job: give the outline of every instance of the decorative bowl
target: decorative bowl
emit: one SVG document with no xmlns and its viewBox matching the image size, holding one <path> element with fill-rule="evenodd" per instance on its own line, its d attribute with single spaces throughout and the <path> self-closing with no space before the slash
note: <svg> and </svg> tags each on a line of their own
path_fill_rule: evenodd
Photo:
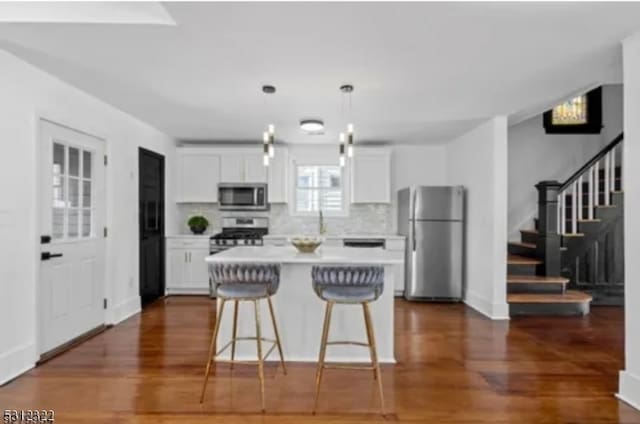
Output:
<svg viewBox="0 0 640 424">
<path fill-rule="evenodd" d="M 322 244 L 323 240 L 319 238 L 315 237 L 297 237 L 290 239 L 291 242 L 296 248 L 300 253 L 312 253 Z"/>
</svg>

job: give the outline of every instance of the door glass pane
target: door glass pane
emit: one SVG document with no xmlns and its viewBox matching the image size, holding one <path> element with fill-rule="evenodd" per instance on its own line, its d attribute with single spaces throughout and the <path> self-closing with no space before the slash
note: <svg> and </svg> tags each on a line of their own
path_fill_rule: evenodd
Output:
<svg viewBox="0 0 640 424">
<path fill-rule="evenodd" d="M 76 178 L 69 178 L 69 198 L 70 206 L 73 207 L 77 207 L 79 206 L 80 196 L 79 190 L 80 190 L 79 184 L 79 180 Z"/>
<path fill-rule="evenodd" d="M 58 208 L 54 207 L 52 210 L 52 238 L 59 239 L 64 237 L 64 208 Z"/>
<path fill-rule="evenodd" d="M 83 177 L 86 178 L 91 178 L 92 164 L 92 156 L 91 152 L 83 151 Z"/>
<path fill-rule="evenodd" d="M 53 192 L 52 190 L 53 197 L 53 207 L 64 208 L 65 206 L 65 176 L 53 176 Z"/>
<path fill-rule="evenodd" d="M 83 191 L 82 198 L 83 196 L 82 206 L 85 207 L 91 207 L 92 203 L 91 202 L 91 181 L 83 181 Z"/>
<path fill-rule="evenodd" d="M 90 209 L 86 209 L 82 211 L 82 235 L 83 237 L 87 237 L 91 236 L 91 229 L 92 225 L 91 218 L 91 211 Z"/>
<path fill-rule="evenodd" d="M 54 142 L 53 147 L 53 175 L 55 177 L 65 173 L 65 147 L 62 145 Z"/>
<path fill-rule="evenodd" d="M 80 160 L 80 154 L 79 149 L 71 147 L 69 149 L 69 176 L 79 176 Z"/>
<path fill-rule="evenodd" d="M 77 238 L 79 234 L 79 220 L 80 218 L 78 209 L 69 209 L 68 212 L 68 238 Z"/>
</svg>

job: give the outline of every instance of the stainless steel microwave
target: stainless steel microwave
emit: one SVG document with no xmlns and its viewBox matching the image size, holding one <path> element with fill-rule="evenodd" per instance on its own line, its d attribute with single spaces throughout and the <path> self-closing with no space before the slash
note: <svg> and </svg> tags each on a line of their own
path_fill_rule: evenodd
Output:
<svg viewBox="0 0 640 424">
<path fill-rule="evenodd" d="M 261 183 L 218 183 L 218 201 L 220 210 L 238 210 L 265 211 L 269 209 L 267 184 Z"/>
</svg>

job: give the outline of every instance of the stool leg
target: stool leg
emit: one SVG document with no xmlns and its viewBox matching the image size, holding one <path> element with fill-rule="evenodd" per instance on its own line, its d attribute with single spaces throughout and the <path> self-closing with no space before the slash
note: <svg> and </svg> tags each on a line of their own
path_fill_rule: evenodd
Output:
<svg viewBox="0 0 640 424">
<path fill-rule="evenodd" d="M 385 414 L 384 401 L 382 380 L 381 376 L 379 363 L 378 361 L 376 344 L 375 339 L 373 326 L 368 303 L 364 302 L 363 307 L 365 319 L 365 324 L 366 324 L 370 347 L 370 353 L 372 360 L 372 365 L 374 368 L 374 378 L 377 380 L 381 404 L 381 412 L 384 417 Z"/>
<path fill-rule="evenodd" d="M 281 345 L 279 333 L 276 321 L 273 307 L 270 295 L 267 298 L 272 322 L 276 339 L 276 342 L 279 353 L 280 358 L 284 374 L 286 375 L 286 368 L 284 360 L 283 353 Z"/>
<path fill-rule="evenodd" d="M 313 410 L 313 414 L 316 413 L 319 396 L 320 387 L 321 383 L 324 366 L 329 329 L 331 317 L 333 306 L 333 302 L 328 301 L 326 305 L 324 322 L 323 327 L 319 358 L 316 376 L 316 389 L 314 405 Z"/>
<path fill-rule="evenodd" d="M 208 380 L 211 368 L 211 364 L 215 362 L 216 346 L 216 341 L 218 334 L 221 320 L 225 303 L 225 299 L 221 299 L 220 307 L 217 314 L 215 326 L 210 345 L 207 363 L 205 374 L 205 377 L 201 394 L 200 403 L 203 403 Z"/>
<path fill-rule="evenodd" d="M 261 339 L 261 324 L 260 319 L 259 304 L 257 300 L 254 300 L 255 319 L 256 329 L 257 352 L 258 358 L 258 371 L 260 383 L 260 387 L 262 408 L 262 412 L 264 413 L 266 408 L 265 407 L 264 379 L 264 374 Z"/>
<path fill-rule="evenodd" d="M 230 367 L 232 370 L 234 365 L 233 361 L 235 357 L 236 343 L 237 331 L 238 309 L 238 300 L 235 300 L 234 303 L 233 324 L 232 335 L 231 358 Z"/>
</svg>

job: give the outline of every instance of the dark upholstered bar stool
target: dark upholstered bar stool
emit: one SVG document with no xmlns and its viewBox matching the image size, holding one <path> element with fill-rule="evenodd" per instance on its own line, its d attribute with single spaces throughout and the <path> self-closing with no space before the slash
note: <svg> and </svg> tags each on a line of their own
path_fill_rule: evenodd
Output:
<svg viewBox="0 0 640 424">
<path fill-rule="evenodd" d="M 313 266 L 312 271 L 312 281 L 314 290 L 319 297 L 326 302 L 326 307 L 319 358 L 316 376 L 316 389 L 313 413 L 316 412 L 323 372 L 324 368 L 356 369 L 373 370 L 374 376 L 378 383 L 382 415 L 385 415 L 383 390 L 374 334 L 369 307 L 369 303 L 378 299 L 382 295 L 384 284 L 384 267 L 376 265 L 368 266 Z M 334 304 L 362 304 L 368 343 L 352 341 L 328 341 L 328 337 L 332 312 Z M 371 362 L 371 367 L 358 366 L 325 365 L 326 349 L 328 345 L 355 345 L 369 347 Z"/>
<path fill-rule="evenodd" d="M 244 363 L 258 364 L 258 374 L 260 385 L 262 411 L 265 412 L 264 379 L 264 361 L 277 345 L 284 374 L 286 371 L 280 339 L 271 298 L 277 291 L 279 284 L 280 268 L 278 264 L 222 263 L 209 264 L 209 274 L 216 289 L 220 305 L 211 341 L 200 402 L 203 402 L 211 367 L 216 362 L 215 358 L 231 346 L 231 360 L 218 362 L 230 362 L 232 368 L 234 363 L 241 362 L 234 360 L 236 340 L 256 340 L 257 346 L 257 361 Z M 238 303 L 242 301 L 250 301 L 254 304 L 256 332 L 256 337 L 237 337 Z M 218 351 L 216 351 L 216 342 L 226 301 L 234 301 L 234 306 L 232 339 Z M 261 335 L 261 327 L 259 305 L 261 299 L 267 299 L 275 336 L 275 340 L 264 339 Z M 262 350 L 262 342 L 274 343 L 267 353 L 263 357 Z"/>
</svg>

